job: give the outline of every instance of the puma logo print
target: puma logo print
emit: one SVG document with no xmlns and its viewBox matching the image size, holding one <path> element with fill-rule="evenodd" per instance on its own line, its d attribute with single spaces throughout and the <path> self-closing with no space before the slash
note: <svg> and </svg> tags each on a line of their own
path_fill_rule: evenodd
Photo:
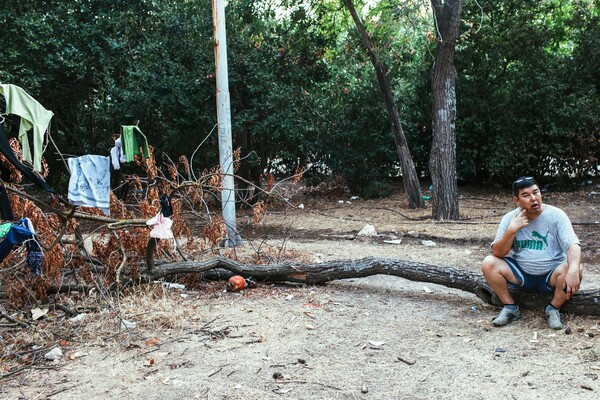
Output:
<svg viewBox="0 0 600 400">
<path fill-rule="evenodd" d="M 515 248 L 521 248 L 535 250 L 544 250 L 544 244 L 546 249 L 548 246 L 547 238 L 549 234 L 549 229 L 545 236 L 543 236 L 539 233 L 535 231 L 532 232 L 532 236 L 542 240 L 515 240 Z"/>
<path fill-rule="evenodd" d="M 543 236 L 539 233 L 537 231 L 533 231 L 532 234 L 532 236 L 540 239 L 543 240 L 544 244 L 548 247 L 547 238 L 549 234 L 549 229 L 545 236 Z"/>
</svg>

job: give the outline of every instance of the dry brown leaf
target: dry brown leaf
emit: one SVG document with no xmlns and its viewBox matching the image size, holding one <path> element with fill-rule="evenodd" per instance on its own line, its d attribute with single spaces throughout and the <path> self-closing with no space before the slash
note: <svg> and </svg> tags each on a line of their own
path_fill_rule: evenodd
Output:
<svg viewBox="0 0 600 400">
<path fill-rule="evenodd" d="M 154 346 L 158 344 L 160 340 L 158 337 L 154 337 L 146 340 L 145 345 L 148 347 Z"/>
</svg>

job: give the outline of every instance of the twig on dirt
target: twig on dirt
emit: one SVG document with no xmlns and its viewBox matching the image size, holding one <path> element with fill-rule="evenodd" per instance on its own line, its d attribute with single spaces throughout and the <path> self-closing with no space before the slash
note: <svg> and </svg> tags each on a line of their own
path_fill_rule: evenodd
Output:
<svg viewBox="0 0 600 400">
<path fill-rule="evenodd" d="M 29 368 L 29 366 L 24 366 L 14 370 L 1 375 L 0 376 L 0 381 L 1 381 L 6 378 L 19 373 L 23 371 L 24 370 Z"/>
<path fill-rule="evenodd" d="M 307 311 L 302 312 L 308 317 L 312 319 L 317 319 L 317 317 L 316 317 L 309 312 Z"/>
<path fill-rule="evenodd" d="M 159 369 L 155 369 L 150 371 L 145 374 L 144 373 L 144 378 L 145 378 L 151 375 L 152 374 L 156 373 L 160 370 Z"/>
<path fill-rule="evenodd" d="M 57 365 L 51 366 L 37 366 L 33 365 L 29 367 L 32 369 L 43 370 L 57 370 L 62 366 Z"/>
<path fill-rule="evenodd" d="M 69 390 L 79 385 L 71 385 L 73 386 L 66 387 L 56 390 L 55 391 L 50 393 L 47 396 L 46 394 L 46 398 L 49 398 L 55 395 L 63 392 L 67 390 Z"/>
<path fill-rule="evenodd" d="M 20 321 L 14 318 L 7 314 L 1 306 L 0 307 L 0 318 L 5 318 L 11 322 L 25 328 L 29 328 L 31 326 L 30 325 L 22 321 Z"/>
<path fill-rule="evenodd" d="M 280 384 L 286 383 L 309 384 L 317 385 L 329 388 L 336 390 L 343 390 L 343 389 L 327 384 L 322 383 L 318 382 L 313 382 L 297 380 L 277 380 L 277 383 Z"/>
<path fill-rule="evenodd" d="M 397 359 L 402 362 L 408 365 L 413 365 L 417 362 L 415 361 L 411 361 L 407 360 L 400 356 L 397 356 Z"/>
<path fill-rule="evenodd" d="M 215 375 L 221 371 L 224 368 L 220 367 L 219 368 L 210 372 L 209 371 L 208 377 L 211 377 Z"/>
<path fill-rule="evenodd" d="M 79 312 L 75 309 L 70 308 L 66 306 L 60 304 L 54 303 L 55 304 L 51 304 L 50 307 L 61 310 L 67 314 L 67 315 L 71 316 L 79 314 Z"/>
</svg>

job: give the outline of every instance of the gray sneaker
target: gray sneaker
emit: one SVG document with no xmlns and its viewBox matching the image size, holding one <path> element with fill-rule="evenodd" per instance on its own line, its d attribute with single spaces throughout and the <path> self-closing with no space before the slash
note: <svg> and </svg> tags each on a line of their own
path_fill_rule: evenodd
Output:
<svg viewBox="0 0 600 400">
<path fill-rule="evenodd" d="M 559 310 L 555 309 L 550 310 L 546 309 L 545 313 L 546 319 L 550 328 L 555 330 L 559 330 L 563 328 L 563 324 L 561 320 L 561 316 L 560 315 Z"/>
<path fill-rule="evenodd" d="M 507 325 L 512 322 L 521 318 L 522 315 L 517 305 L 517 310 L 512 311 L 505 307 L 502 309 L 500 313 L 492 322 L 493 325 L 498 327 Z"/>
</svg>

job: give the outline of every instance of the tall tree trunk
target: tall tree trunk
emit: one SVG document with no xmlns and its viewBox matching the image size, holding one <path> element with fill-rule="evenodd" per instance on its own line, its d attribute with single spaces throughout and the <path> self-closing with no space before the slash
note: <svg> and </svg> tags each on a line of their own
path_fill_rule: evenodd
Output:
<svg viewBox="0 0 600 400">
<path fill-rule="evenodd" d="M 388 76 L 388 67 L 378 59 L 375 48 L 358 15 L 351 0 L 343 0 L 352 17 L 358 30 L 362 40 L 368 50 L 370 58 L 375 70 L 391 125 L 398 155 L 401 163 L 401 168 L 405 191 L 407 195 L 410 208 L 420 208 L 424 207 L 424 202 L 422 198 L 417 174 L 407 141 L 401 125 L 399 113 L 397 109 Z"/>
<path fill-rule="evenodd" d="M 437 51 L 432 72 L 431 86 L 432 90 L 433 137 L 429 163 L 432 182 L 433 217 L 438 220 L 445 219 L 454 220 L 459 218 L 458 190 L 457 183 L 455 123 L 456 113 L 456 99 L 455 86 L 457 73 L 454 64 L 455 47 L 458 38 L 462 5 L 462 0 L 431 0 L 434 14 L 434 20 L 437 31 Z"/>
</svg>

